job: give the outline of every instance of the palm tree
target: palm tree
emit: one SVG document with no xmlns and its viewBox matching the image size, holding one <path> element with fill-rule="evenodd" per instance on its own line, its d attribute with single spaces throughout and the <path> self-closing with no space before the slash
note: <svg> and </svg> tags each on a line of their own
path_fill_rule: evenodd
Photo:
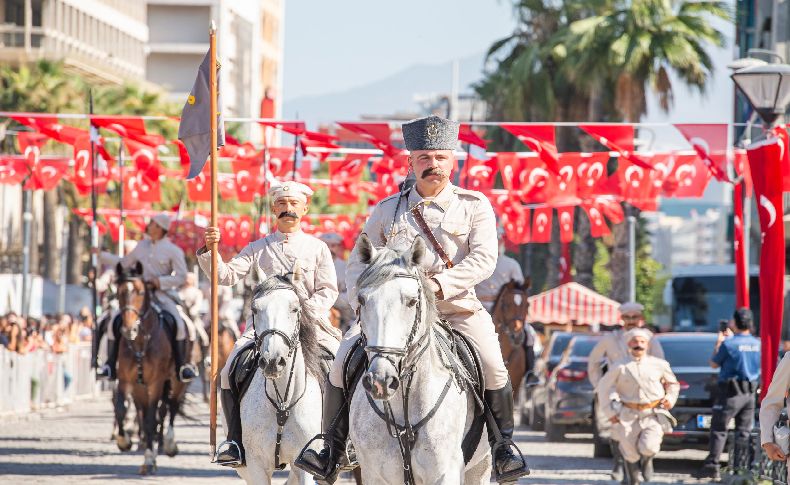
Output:
<svg viewBox="0 0 790 485">
<path fill-rule="evenodd" d="M 637 123 L 646 112 L 648 91 L 652 91 L 658 98 L 661 109 L 669 112 L 674 100 L 671 72 L 684 84 L 703 93 L 714 68 L 706 48 L 724 45 L 724 35 L 711 25 L 711 19 L 716 18 L 732 21 L 731 11 L 724 2 L 710 1 L 630 0 L 613 2 L 598 15 L 572 22 L 555 40 L 560 44 L 568 47 L 568 61 L 563 64 L 570 78 L 586 87 L 591 99 L 595 99 L 602 88 L 610 90 L 614 110 L 622 121 Z M 626 275 L 628 268 L 628 237 L 626 223 L 613 227 L 614 239 L 610 268 L 615 275 Z M 612 298 L 624 302 L 628 297 L 628 282 L 626 278 L 612 278 Z M 626 204 L 626 214 L 638 216 L 639 210 Z M 595 110 L 591 104 L 591 121 L 598 121 Z"/>
</svg>

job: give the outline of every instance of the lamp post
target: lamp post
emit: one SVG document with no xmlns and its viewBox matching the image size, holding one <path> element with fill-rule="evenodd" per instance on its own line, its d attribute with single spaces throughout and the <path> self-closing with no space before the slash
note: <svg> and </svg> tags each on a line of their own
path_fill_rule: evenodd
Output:
<svg viewBox="0 0 790 485">
<path fill-rule="evenodd" d="M 731 75 L 732 79 L 764 122 L 767 128 L 771 127 L 778 118 L 784 114 L 790 101 L 790 65 L 784 64 L 766 64 L 741 68 Z"/>
</svg>

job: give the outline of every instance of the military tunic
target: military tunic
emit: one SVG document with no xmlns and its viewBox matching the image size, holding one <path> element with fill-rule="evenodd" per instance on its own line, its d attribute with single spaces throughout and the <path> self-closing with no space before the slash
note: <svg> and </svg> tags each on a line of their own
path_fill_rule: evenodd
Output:
<svg viewBox="0 0 790 485">
<path fill-rule="evenodd" d="M 787 352 L 779 362 L 765 396 L 762 401 L 760 406 L 759 417 L 761 436 L 761 444 L 770 443 L 774 443 L 773 427 L 777 422 L 781 414 L 782 408 L 785 404 L 785 397 L 790 387 L 790 352 Z"/>
<path fill-rule="evenodd" d="M 329 312 L 338 295 L 335 271 L 328 246 L 318 239 L 300 231 L 286 234 L 277 231 L 244 247 L 239 254 L 226 263 L 219 257 L 218 272 L 218 285 L 233 286 L 251 271 L 257 272 L 258 281 L 265 281 L 269 275 L 288 275 L 299 270 L 303 276 L 294 283 L 303 285 L 310 298 L 303 304 L 310 307 L 315 314 L 323 316 L 317 333 L 319 342 L 333 352 L 337 349 L 340 337 L 339 332 L 329 323 Z M 233 351 L 221 373 L 221 386 L 225 389 L 229 389 L 228 376 L 229 368 L 236 353 L 247 342 L 254 339 L 254 327 L 248 324 L 244 334 L 237 341 Z M 204 272 L 210 276 L 211 264 L 211 253 L 202 248 L 198 252 L 198 262 Z"/>
<path fill-rule="evenodd" d="M 591 384 L 596 387 L 602 376 L 601 363 L 605 361 L 611 370 L 613 364 L 630 358 L 630 352 L 624 337 L 625 333 L 621 328 L 605 335 L 596 345 L 591 352 L 588 358 L 588 373 Z M 651 339 L 648 346 L 647 353 L 655 357 L 663 359 L 664 353 L 660 343 L 655 339 Z"/>
<path fill-rule="evenodd" d="M 495 269 L 492 275 L 488 278 L 475 286 L 475 293 L 487 311 L 491 313 L 497 297 L 503 286 L 511 281 L 514 281 L 520 284 L 524 284 L 524 276 L 520 264 L 513 258 L 501 253 L 498 257 Z"/>
<path fill-rule="evenodd" d="M 664 432 L 671 431 L 674 420 L 669 411 L 659 407 L 641 410 L 629 408 L 623 403 L 638 404 L 649 404 L 665 398 L 673 407 L 679 395 L 679 384 L 667 361 L 650 355 L 645 355 L 639 361 L 630 357 L 619 363 L 601 379 L 598 386 L 597 395 L 603 417 L 607 420 L 616 415 L 620 421 L 613 425 L 612 436 L 618 443 L 622 454 L 626 461 L 633 463 L 639 461 L 640 457 L 651 457 L 659 452 Z"/>
<path fill-rule="evenodd" d="M 491 317 L 476 296 L 474 287 L 493 273 L 498 253 L 495 214 L 489 201 L 482 193 L 464 189 L 449 184 L 433 199 L 423 199 L 414 187 L 403 199 L 395 215 L 399 194 L 380 201 L 374 209 L 363 230 L 375 247 L 388 247 L 398 250 L 408 249 L 418 234 L 424 236 L 409 210 L 416 206 L 422 206 L 422 213 L 427 225 L 453 263 L 453 267 L 448 269 L 426 237 L 427 252 L 421 263 L 422 268 L 441 288 L 443 299 L 436 303 L 439 314 L 455 328 L 466 335 L 477 348 L 483 362 L 487 390 L 500 389 L 506 385 L 508 376 L 501 354 L 497 335 Z M 358 247 L 354 247 L 350 257 L 346 277 L 349 303 L 355 311 L 358 307 L 356 281 L 366 266 L 359 261 Z M 360 332 L 359 324 L 354 324 L 345 335 L 330 375 L 332 385 L 342 388 L 342 363 L 355 338 Z"/>
<path fill-rule="evenodd" d="M 174 244 L 167 236 L 156 242 L 149 238 L 142 239 L 131 252 L 122 258 L 120 262 L 124 268 L 128 269 L 140 262 L 143 268 L 143 280 L 148 281 L 156 279 L 160 288 L 154 293 L 155 303 L 174 317 L 177 325 L 177 331 L 176 340 L 182 340 L 188 337 L 193 341 L 195 337 L 195 331 L 191 321 L 180 306 L 180 299 L 178 295 L 178 289 L 186 282 L 187 268 L 183 250 Z M 108 338 L 114 339 L 113 332 L 108 332 Z"/>
</svg>

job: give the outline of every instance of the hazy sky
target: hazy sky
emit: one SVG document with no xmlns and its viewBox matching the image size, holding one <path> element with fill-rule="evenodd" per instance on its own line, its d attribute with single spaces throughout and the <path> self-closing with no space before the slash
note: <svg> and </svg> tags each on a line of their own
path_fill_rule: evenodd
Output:
<svg viewBox="0 0 790 485">
<path fill-rule="evenodd" d="M 432 64 L 444 62 L 487 50 L 492 42 L 512 32 L 514 24 L 509 0 L 288 0 L 285 7 L 284 86 L 283 100 L 307 95 L 328 93 L 364 84 L 384 77 L 412 64 L 425 63 Z"/>
</svg>

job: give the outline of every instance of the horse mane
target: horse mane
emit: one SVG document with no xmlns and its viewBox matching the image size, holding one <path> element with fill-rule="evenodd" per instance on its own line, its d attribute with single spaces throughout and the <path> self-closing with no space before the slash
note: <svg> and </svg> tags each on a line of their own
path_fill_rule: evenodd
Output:
<svg viewBox="0 0 790 485">
<path fill-rule="evenodd" d="M 409 250 L 399 251 L 386 247 L 377 250 L 377 253 L 360 275 L 357 282 L 358 290 L 378 287 L 394 278 L 395 274 L 411 267 Z M 424 271 L 418 267 L 417 274 L 421 284 L 426 302 L 426 315 L 429 326 L 438 321 L 438 312 L 436 308 L 436 300 L 433 292 L 424 290 L 428 287 L 428 280 Z"/>
<path fill-rule="evenodd" d="M 252 293 L 252 301 L 278 288 L 286 287 L 294 292 L 302 305 L 302 310 L 300 318 L 300 327 L 299 338 L 307 371 L 315 377 L 323 387 L 324 374 L 321 365 L 321 358 L 322 352 L 318 341 L 317 326 L 321 325 L 320 318 L 309 306 L 304 304 L 308 298 L 287 277 L 280 275 L 273 275 L 255 287 Z"/>
</svg>

